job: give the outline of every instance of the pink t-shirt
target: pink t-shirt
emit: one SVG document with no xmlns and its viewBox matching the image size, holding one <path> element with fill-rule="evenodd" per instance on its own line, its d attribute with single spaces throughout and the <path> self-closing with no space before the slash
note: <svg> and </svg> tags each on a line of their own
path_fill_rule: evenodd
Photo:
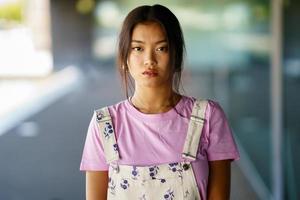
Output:
<svg viewBox="0 0 300 200">
<path fill-rule="evenodd" d="M 112 117 L 117 143 L 119 148 L 120 160 L 117 162 L 120 164 L 142 166 L 179 162 L 183 161 L 181 154 L 187 133 L 187 129 L 195 98 L 191 97 L 183 96 L 174 108 L 164 113 L 156 114 L 143 114 L 130 104 L 128 100 L 123 101 L 109 107 L 109 111 Z M 192 163 L 193 170 L 195 175 L 200 194 L 202 199 L 206 199 L 206 192 L 208 180 L 208 161 L 232 159 L 232 160 L 239 159 L 239 154 L 230 128 L 225 115 L 219 104 L 213 101 L 209 100 L 205 114 L 205 122 L 200 140 L 200 144 L 197 156 L 197 160 Z M 81 163 L 80 170 L 85 171 L 99 171 L 108 170 L 108 165 L 106 162 L 102 145 L 100 141 L 100 134 L 97 125 L 96 119 L 94 114 L 91 120 L 88 130 Z"/>
</svg>

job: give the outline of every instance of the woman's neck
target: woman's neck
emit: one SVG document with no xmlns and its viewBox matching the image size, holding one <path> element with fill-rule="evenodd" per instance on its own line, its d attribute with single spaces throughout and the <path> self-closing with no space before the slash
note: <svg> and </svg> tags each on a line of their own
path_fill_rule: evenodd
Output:
<svg viewBox="0 0 300 200">
<path fill-rule="evenodd" d="M 177 103 L 180 100 L 181 96 L 173 91 L 172 88 L 166 89 L 160 88 L 162 89 L 155 89 L 149 88 L 145 89 L 145 88 L 142 90 L 138 90 L 140 89 L 135 90 L 134 94 L 130 100 L 132 105 L 137 109 L 142 112 L 148 114 L 153 114 L 166 112 L 173 108 Z"/>
</svg>

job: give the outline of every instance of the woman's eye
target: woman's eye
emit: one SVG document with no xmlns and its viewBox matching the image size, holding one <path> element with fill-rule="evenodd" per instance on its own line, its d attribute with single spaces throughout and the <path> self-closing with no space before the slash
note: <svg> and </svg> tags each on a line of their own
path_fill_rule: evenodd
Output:
<svg viewBox="0 0 300 200">
<path fill-rule="evenodd" d="M 137 51 L 141 51 L 143 49 L 140 47 L 132 47 L 132 50 Z"/>
<path fill-rule="evenodd" d="M 166 52 L 167 51 L 167 47 L 160 47 L 156 50 L 158 51 L 162 51 Z"/>
</svg>

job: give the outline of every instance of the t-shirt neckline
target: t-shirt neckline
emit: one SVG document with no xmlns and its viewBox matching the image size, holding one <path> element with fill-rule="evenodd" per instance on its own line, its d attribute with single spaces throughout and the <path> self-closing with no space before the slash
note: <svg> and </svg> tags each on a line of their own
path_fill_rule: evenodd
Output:
<svg viewBox="0 0 300 200">
<path fill-rule="evenodd" d="M 138 110 L 130 103 L 129 99 L 125 100 L 125 105 L 128 113 L 134 117 L 140 120 L 146 121 L 150 121 L 154 122 L 157 121 L 161 121 L 170 120 L 178 115 L 178 113 L 181 109 L 184 104 L 185 98 L 187 98 L 183 95 L 182 94 L 180 99 L 175 106 L 175 107 L 166 112 L 154 114 L 149 114 L 143 113 Z"/>
</svg>

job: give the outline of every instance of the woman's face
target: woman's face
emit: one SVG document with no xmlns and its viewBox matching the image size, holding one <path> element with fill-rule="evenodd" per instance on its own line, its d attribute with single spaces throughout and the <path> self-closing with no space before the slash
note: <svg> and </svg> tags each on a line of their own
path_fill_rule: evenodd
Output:
<svg viewBox="0 0 300 200">
<path fill-rule="evenodd" d="M 158 23 L 151 22 L 137 24 L 134 28 L 132 34 L 131 46 L 128 58 L 128 65 L 129 71 L 131 75 L 135 81 L 136 86 L 147 87 L 170 87 L 172 83 L 172 71 L 169 65 L 169 59 L 170 59 L 168 47 L 167 38 L 164 31 Z"/>
</svg>

